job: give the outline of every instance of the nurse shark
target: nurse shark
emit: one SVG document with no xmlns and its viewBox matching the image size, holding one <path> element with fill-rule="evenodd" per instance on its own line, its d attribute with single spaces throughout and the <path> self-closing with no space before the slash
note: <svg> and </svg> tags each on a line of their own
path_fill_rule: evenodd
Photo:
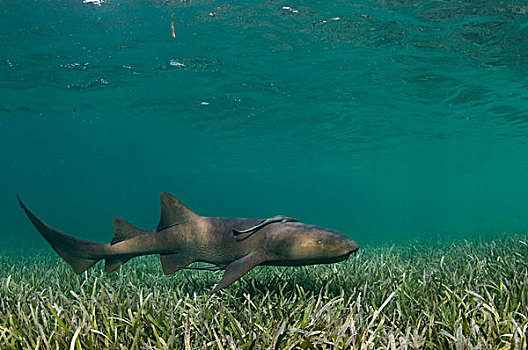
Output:
<svg viewBox="0 0 528 350">
<path fill-rule="evenodd" d="M 114 237 L 110 243 L 102 244 L 80 239 L 58 232 L 37 218 L 25 205 L 17 195 L 18 202 L 35 227 L 54 249 L 78 274 L 85 271 L 101 259 L 105 259 L 105 271 L 109 273 L 114 271 L 133 257 L 152 254 L 160 254 L 162 269 L 165 274 L 171 274 L 185 268 L 209 270 L 225 270 L 222 279 L 208 294 L 214 293 L 230 285 L 257 265 L 296 266 L 316 264 L 328 264 L 343 261 L 359 249 L 358 244 L 353 240 L 335 231 L 312 225 L 301 223 L 289 216 L 278 216 L 264 220 L 236 218 L 203 217 L 190 210 L 175 197 L 167 193 L 161 193 L 161 219 L 156 229 L 148 231 L 137 228 L 120 218 L 114 218 Z M 202 262 L 214 264 L 210 267 L 187 267 L 194 262 Z M 246 230 L 252 234 L 242 239 L 238 235 Z"/>
</svg>

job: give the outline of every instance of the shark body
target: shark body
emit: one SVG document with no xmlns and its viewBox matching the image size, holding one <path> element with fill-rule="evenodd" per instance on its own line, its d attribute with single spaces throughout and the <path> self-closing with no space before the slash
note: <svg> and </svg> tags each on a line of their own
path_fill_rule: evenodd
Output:
<svg viewBox="0 0 528 350">
<path fill-rule="evenodd" d="M 262 225 L 266 221 L 253 219 L 202 217 L 191 211 L 177 199 L 168 193 L 161 193 L 161 219 L 156 229 L 151 231 L 140 230 L 121 218 L 114 218 L 114 237 L 109 244 L 101 244 L 76 238 L 56 231 L 36 217 L 17 196 L 19 203 L 35 227 L 55 250 L 73 269 L 77 273 L 82 273 L 101 259 L 105 259 L 105 271 L 111 273 L 133 257 L 152 254 L 160 254 L 162 269 L 165 274 L 171 274 L 194 262 L 203 262 L 212 264 L 225 271 L 221 281 L 208 293 L 213 293 L 228 286 L 257 265 L 271 265 L 294 266 L 333 263 L 345 260 L 360 247 L 353 240 L 335 231 L 316 226 L 284 220 L 271 220 Z M 257 231 L 246 239 L 238 240 L 234 232 L 251 229 L 257 226 Z"/>
</svg>

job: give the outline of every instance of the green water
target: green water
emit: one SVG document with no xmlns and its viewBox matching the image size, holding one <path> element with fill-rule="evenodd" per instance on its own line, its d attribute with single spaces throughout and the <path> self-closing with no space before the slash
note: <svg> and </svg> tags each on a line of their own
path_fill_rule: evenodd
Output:
<svg viewBox="0 0 528 350">
<path fill-rule="evenodd" d="M 0 5 L 1 72 L 0 99 L 0 239 L 11 242 L 28 241 L 46 245 L 15 203 L 15 190 L 46 223 L 78 237 L 106 242 L 112 238 L 112 216 L 120 216 L 145 229 L 153 229 L 159 219 L 159 192 L 169 191 L 200 215 L 260 218 L 281 214 L 299 217 L 302 221 L 335 229 L 355 239 L 360 245 L 419 239 L 460 238 L 528 230 L 528 8 L 524 1 L 260 1 L 108 1 L 100 7 L 78 1 L 2 1 Z M 171 34 L 171 13 L 174 13 L 175 39 Z"/>
</svg>

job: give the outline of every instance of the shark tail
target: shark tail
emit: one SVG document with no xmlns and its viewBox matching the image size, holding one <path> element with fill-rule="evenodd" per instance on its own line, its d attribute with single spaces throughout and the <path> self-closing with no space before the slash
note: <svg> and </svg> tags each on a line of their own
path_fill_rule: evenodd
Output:
<svg viewBox="0 0 528 350">
<path fill-rule="evenodd" d="M 35 227 L 48 242 L 51 246 L 73 269 L 75 273 L 79 274 L 85 271 L 101 259 L 105 257 L 103 253 L 103 244 L 82 240 L 60 233 L 47 225 L 34 215 L 25 205 L 21 200 L 18 195 L 16 195 L 20 205 L 28 217 Z"/>
</svg>

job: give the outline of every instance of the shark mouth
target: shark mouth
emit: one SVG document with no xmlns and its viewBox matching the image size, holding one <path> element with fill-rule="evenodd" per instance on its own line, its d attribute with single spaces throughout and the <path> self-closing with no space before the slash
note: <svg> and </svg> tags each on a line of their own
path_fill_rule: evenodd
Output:
<svg viewBox="0 0 528 350">
<path fill-rule="evenodd" d="M 353 252 L 348 252 L 350 253 L 347 253 L 343 255 L 339 256 L 335 258 L 335 262 L 341 262 L 347 260 Z"/>
</svg>

